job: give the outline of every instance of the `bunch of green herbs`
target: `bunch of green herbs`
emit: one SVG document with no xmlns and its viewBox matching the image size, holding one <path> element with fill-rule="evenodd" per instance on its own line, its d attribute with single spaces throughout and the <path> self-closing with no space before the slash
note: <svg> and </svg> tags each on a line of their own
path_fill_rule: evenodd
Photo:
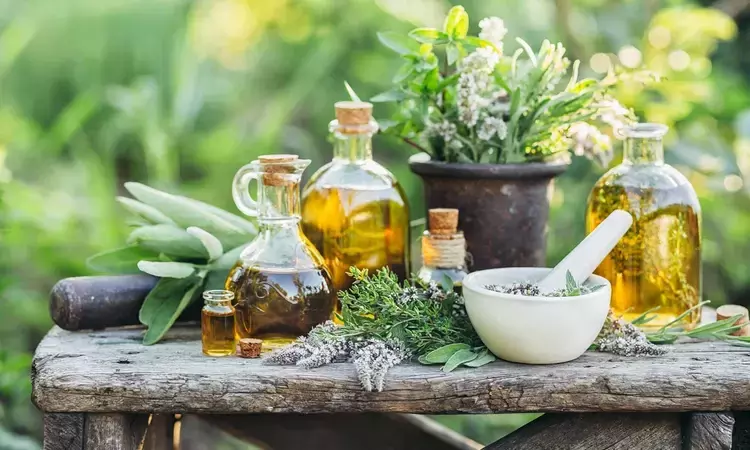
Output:
<svg viewBox="0 0 750 450">
<path fill-rule="evenodd" d="M 479 36 L 468 35 L 469 18 L 463 7 L 455 6 L 449 12 L 441 29 L 416 28 L 406 36 L 391 32 L 378 33 L 379 41 L 402 57 L 404 63 L 393 77 L 393 88 L 370 99 L 374 102 L 391 102 L 398 106 L 390 120 L 379 121 L 386 132 L 399 137 L 436 161 L 474 163 L 521 163 L 560 159 L 567 160 L 570 150 L 605 163 L 611 158 L 611 138 L 599 130 L 604 127 L 618 129 L 633 122 L 634 113 L 619 103 L 610 93 L 611 88 L 624 78 L 646 83 L 656 78 L 646 73 L 629 73 L 613 69 L 602 79 L 578 79 L 580 61 L 569 61 L 564 46 L 544 40 L 537 52 L 522 38 L 515 39 L 519 47 L 511 56 L 505 55 L 503 40 L 507 31 L 501 18 L 489 17 L 479 21 Z"/>
<path fill-rule="evenodd" d="M 138 319 L 148 327 L 143 339 L 144 344 L 149 345 L 158 342 L 174 323 L 183 311 L 207 289 L 222 289 L 229 269 L 235 264 L 241 251 L 257 234 L 256 226 L 251 222 L 214 206 L 193 199 L 164 192 L 139 183 L 129 182 L 124 186 L 134 198 L 118 197 L 117 201 L 133 215 L 129 223 L 134 227 L 128 238 L 126 246 L 94 255 L 86 263 L 94 270 L 106 273 L 145 273 L 161 278 L 142 304 Z"/>
</svg>

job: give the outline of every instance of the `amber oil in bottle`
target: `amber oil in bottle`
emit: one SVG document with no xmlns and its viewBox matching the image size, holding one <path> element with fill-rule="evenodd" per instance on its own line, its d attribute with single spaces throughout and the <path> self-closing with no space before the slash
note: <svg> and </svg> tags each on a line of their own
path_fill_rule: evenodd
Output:
<svg viewBox="0 0 750 450">
<path fill-rule="evenodd" d="M 258 216 L 259 234 L 241 254 L 238 261 L 230 271 L 224 287 L 236 296 L 235 311 L 237 338 L 255 338 L 263 340 L 262 352 L 269 351 L 292 342 L 298 337 L 307 334 L 313 327 L 332 318 L 337 299 L 333 289 L 330 275 L 319 252 L 302 232 L 300 224 L 300 182 L 302 173 L 311 161 L 298 159 L 298 155 L 264 155 L 238 172 L 235 188 L 235 201 L 240 209 L 249 214 L 254 213 Z M 258 195 L 256 201 L 246 196 L 248 178 L 258 179 Z"/>
<path fill-rule="evenodd" d="M 334 156 L 332 161 L 321 168 L 313 175 L 303 191 L 302 200 L 302 226 L 305 234 L 321 253 L 331 274 L 335 291 L 348 289 L 354 280 L 347 274 L 351 266 L 372 272 L 386 266 L 402 280 L 409 274 L 409 211 L 404 191 L 390 172 L 372 159 L 372 136 L 377 130 L 377 124 L 372 118 L 372 105 L 365 102 L 337 102 L 335 106 L 336 118 L 330 125 L 334 146 Z"/>
<path fill-rule="evenodd" d="M 202 310 L 201 319 L 202 350 L 205 355 L 212 356 L 225 356 L 234 354 L 236 342 L 235 339 L 235 311 L 232 305 L 232 301 L 235 295 L 232 292 L 224 290 L 212 290 L 203 292 L 203 296 L 205 304 Z"/>
<path fill-rule="evenodd" d="M 428 228 L 422 236 L 422 254 L 423 264 L 417 275 L 420 280 L 426 283 L 434 282 L 441 286 L 449 279 L 454 289 L 460 295 L 463 278 L 467 275 L 466 260 L 466 244 L 463 232 L 458 230 L 458 209 L 436 208 L 428 210 Z"/>
<path fill-rule="evenodd" d="M 612 285 L 612 310 L 627 320 L 631 320 L 649 310 L 658 307 L 651 315 L 655 318 L 641 327 L 649 329 L 661 327 L 675 320 L 678 316 L 699 303 L 701 296 L 701 244 L 700 207 L 696 193 L 685 177 L 663 161 L 662 137 L 668 131 L 666 126 L 655 124 L 639 124 L 625 130 L 625 150 L 623 163 L 607 172 L 596 184 L 589 197 L 586 218 L 586 228 L 589 233 L 617 208 L 629 211 L 633 216 L 635 222 L 595 272 L 608 279 Z M 700 321 L 700 309 L 697 309 L 674 325 L 692 328 Z"/>
</svg>

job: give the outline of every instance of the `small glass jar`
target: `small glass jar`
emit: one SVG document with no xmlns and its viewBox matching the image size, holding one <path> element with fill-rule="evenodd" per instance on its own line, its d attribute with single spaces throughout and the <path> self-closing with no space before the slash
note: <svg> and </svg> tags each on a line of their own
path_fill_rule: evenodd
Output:
<svg viewBox="0 0 750 450">
<path fill-rule="evenodd" d="M 422 252 L 423 264 L 417 275 L 420 280 L 426 283 L 435 282 L 439 285 L 443 285 L 449 279 L 455 292 L 461 294 L 462 282 L 463 278 L 468 274 L 466 264 L 466 244 L 463 232 L 457 229 L 459 213 L 457 209 L 436 208 L 428 210 L 429 228 L 423 233 L 422 242 Z"/>
<path fill-rule="evenodd" d="M 201 319 L 202 350 L 205 355 L 212 356 L 226 356 L 234 354 L 236 345 L 235 330 L 235 309 L 231 304 L 234 299 L 234 293 L 226 290 L 210 290 L 203 293 L 205 304 L 202 310 Z"/>
</svg>

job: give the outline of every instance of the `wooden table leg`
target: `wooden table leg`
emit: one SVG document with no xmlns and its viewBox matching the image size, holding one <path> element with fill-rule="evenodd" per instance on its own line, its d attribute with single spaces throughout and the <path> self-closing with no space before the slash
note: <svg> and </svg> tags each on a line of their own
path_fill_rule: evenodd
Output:
<svg viewBox="0 0 750 450">
<path fill-rule="evenodd" d="M 732 450 L 750 450 L 750 412 L 744 411 L 735 411 L 734 414 L 735 423 L 732 432 Z"/>
<path fill-rule="evenodd" d="M 44 450 L 137 450 L 143 442 L 148 422 L 148 415 L 136 414 L 120 414 L 116 413 L 106 414 L 60 413 L 46 413 L 44 417 Z"/>
</svg>

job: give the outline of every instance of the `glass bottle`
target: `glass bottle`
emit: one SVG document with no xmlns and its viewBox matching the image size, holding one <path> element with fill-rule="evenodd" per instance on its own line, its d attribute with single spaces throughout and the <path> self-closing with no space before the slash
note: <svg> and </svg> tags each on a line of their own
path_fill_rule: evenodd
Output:
<svg viewBox="0 0 750 450">
<path fill-rule="evenodd" d="M 625 146 L 623 162 L 603 175 L 590 193 L 586 216 L 586 228 L 589 233 L 615 209 L 625 209 L 633 215 L 634 224 L 595 272 L 608 279 L 612 285 L 611 305 L 615 313 L 631 320 L 652 308 L 659 307 L 653 314 L 655 318 L 642 326 L 646 328 L 658 328 L 672 321 L 685 311 L 699 303 L 701 296 L 701 227 L 699 199 L 686 177 L 664 162 L 662 138 L 669 128 L 659 124 L 641 123 L 625 130 Z M 689 329 L 701 321 L 699 308 L 677 323 Z"/>
<path fill-rule="evenodd" d="M 238 338 L 258 338 L 264 340 L 263 348 L 269 350 L 292 341 L 299 336 L 307 334 L 313 327 L 332 318 L 336 300 L 329 273 L 320 254 L 302 232 L 300 225 L 300 205 L 299 201 L 301 174 L 311 161 L 298 159 L 297 155 L 265 155 L 240 169 L 234 178 L 233 197 L 238 208 L 245 214 L 258 217 L 259 234 L 242 252 L 237 263 L 231 270 L 226 281 L 226 289 L 235 293 L 236 333 Z M 257 180 L 257 200 L 249 196 L 248 187 L 251 180 Z"/>
<path fill-rule="evenodd" d="M 466 262 L 466 244 L 463 232 L 458 230 L 458 209 L 449 209 L 437 208 L 428 210 L 428 230 L 424 231 L 422 238 L 422 253 L 423 263 L 417 275 L 419 279 L 426 283 L 435 282 L 441 285 L 447 277 L 450 280 L 455 291 L 460 294 L 463 278 L 467 275 Z"/>
<path fill-rule="evenodd" d="M 201 325 L 202 347 L 203 353 L 209 356 L 225 356 L 235 354 L 235 310 L 232 304 L 234 297 L 232 292 L 224 290 L 210 290 L 203 293 L 205 304 L 201 312 Z"/>
<path fill-rule="evenodd" d="M 377 123 L 371 118 L 372 104 L 364 102 L 339 102 L 335 104 L 336 119 L 329 124 L 335 146 L 333 160 L 317 171 L 304 188 L 302 199 L 302 224 L 304 232 L 322 254 L 331 273 L 335 290 L 347 289 L 353 281 L 347 274 L 351 266 L 373 271 L 386 266 L 402 279 L 408 275 L 409 247 L 409 213 L 406 197 L 402 188 L 390 172 L 372 159 L 372 136 L 378 129 Z"/>
</svg>

